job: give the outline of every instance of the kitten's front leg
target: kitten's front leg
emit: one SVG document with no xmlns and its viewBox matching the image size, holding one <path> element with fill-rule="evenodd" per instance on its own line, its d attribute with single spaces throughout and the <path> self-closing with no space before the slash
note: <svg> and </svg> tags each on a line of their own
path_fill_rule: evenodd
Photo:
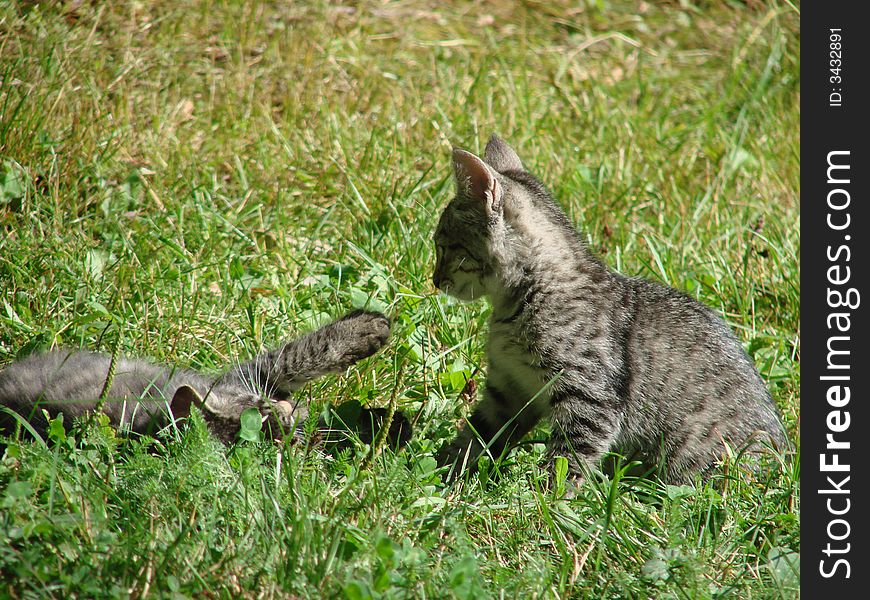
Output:
<svg viewBox="0 0 870 600">
<path fill-rule="evenodd" d="M 511 402 L 510 397 L 494 386 L 488 384 L 484 391 L 484 398 L 475 408 L 466 425 L 452 442 L 439 452 L 436 459 L 439 466 L 450 466 L 446 475 L 446 481 L 452 481 L 464 472 L 474 472 L 477 468 L 478 458 L 485 452 L 494 459 L 500 458 L 506 449 L 529 432 L 540 419 L 541 415 L 536 406 L 530 403 Z"/>
<path fill-rule="evenodd" d="M 326 374 L 341 372 L 360 360 L 372 355 L 385 345 L 390 335 L 390 321 L 381 313 L 357 310 L 300 338 L 286 343 L 279 349 L 261 354 L 251 361 L 244 363 L 230 373 L 228 377 L 240 378 L 255 384 L 274 397 L 286 396 L 307 383 Z"/>
<path fill-rule="evenodd" d="M 568 461 L 569 475 L 575 483 L 582 481 L 584 468 L 596 468 L 603 457 L 611 448 L 619 427 L 618 415 L 610 403 L 591 399 L 581 392 L 570 394 L 561 394 L 553 397 L 551 418 L 553 430 L 548 445 L 548 451 L 551 461 L 557 456 L 564 456 Z"/>
</svg>

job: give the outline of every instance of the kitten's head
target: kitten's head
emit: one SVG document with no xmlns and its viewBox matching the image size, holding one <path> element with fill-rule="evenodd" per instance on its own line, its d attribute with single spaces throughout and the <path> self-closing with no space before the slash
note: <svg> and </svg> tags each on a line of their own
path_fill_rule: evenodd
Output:
<svg viewBox="0 0 870 600">
<path fill-rule="evenodd" d="M 189 416 L 191 406 L 198 406 L 206 423 L 213 435 L 223 443 L 228 445 L 236 441 L 241 427 L 241 413 L 249 408 L 255 408 L 260 413 L 263 425 L 261 430 L 267 439 L 281 439 L 295 437 L 308 415 L 307 408 L 283 400 L 277 401 L 241 391 L 229 390 L 225 388 L 210 391 L 204 400 L 194 388 L 183 384 L 176 391 L 170 404 L 173 414 L 177 419 Z"/>
<path fill-rule="evenodd" d="M 526 194 L 522 186 L 515 181 L 516 176 L 526 176 L 522 163 L 513 149 L 503 141 L 493 135 L 487 144 L 483 159 L 455 147 L 452 156 L 457 189 L 456 195 L 443 211 L 434 236 L 437 260 L 432 280 L 437 288 L 462 300 L 471 300 L 498 292 L 503 285 L 505 275 L 510 272 L 514 256 L 513 235 L 510 224 L 512 210 L 522 205 Z"/>
</svg>

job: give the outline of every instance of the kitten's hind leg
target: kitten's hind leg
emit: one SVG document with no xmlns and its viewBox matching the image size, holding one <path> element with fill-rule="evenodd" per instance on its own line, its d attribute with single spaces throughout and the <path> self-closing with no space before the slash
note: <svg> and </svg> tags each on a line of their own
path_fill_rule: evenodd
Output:
<svg viewBox="0 0 870 600">
<path fill-rule="evenodd" d="M 382 313 L 357 310 L 298 339 L 287 342 L 278 349 L 260 354 L 251 361 L 244 363 L 226 375 L 224 379 L 234 379 L 248 385 L 252 382 L 264 388 L 262 391 L 273 397 L 285 397 L 308 382 L 329 373 L 339 373 L 358 361 L 372 355 L 385 345 L 390 335 L 390 322 Z"/>
</svg>

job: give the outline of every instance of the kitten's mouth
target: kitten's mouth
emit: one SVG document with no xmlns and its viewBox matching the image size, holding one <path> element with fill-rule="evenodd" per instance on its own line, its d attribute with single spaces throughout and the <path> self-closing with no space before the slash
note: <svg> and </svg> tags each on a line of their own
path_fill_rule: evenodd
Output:
<svg viewBox="0 0 870 600">
<path fill-rule="evenodd" d="M 441 283 L 438 287 L 438 289 L 444 293 L 449 293 L 450 291 L 453 287 L 453 283 L 450 281 L 446 281 Z"/>
<path fill-rule="evenodd" d="M 470 302 L 479 298 L 481 294 L 475 293 L 476 289 L 475 283 L 470 282 L 465 282 L 458 285 L 453 284 L 453 282 L 449 282 L 449 284 L 442 284 L 441 291 L 450 296 L 464 302 Z"/>
<path fill-rule="evenodd" d="M 287 424 L 292 432 L 299 428 L 304 420 L 304 416 L 301 412 L 297 410 L 297 406 L 287 401 L 276 401 L 274 408 L 282 423 Z"/>
<path fill-rule="evenodd" d="M 277 426 L 281 430 L 273 432 L 274 439 L 278 440 L 284 436 L 288 436 L 293 439 L 302 426 L 304 419 L 304 415 L 297 411 L 297 407 L 289 402 L 283 401 L 275 401 L 271 406 L 270 414 L 263 414 L 262 418 L 264 426 L 272 417 L 275 422 L 271 423 L 273 427 Z"/>
</svg>

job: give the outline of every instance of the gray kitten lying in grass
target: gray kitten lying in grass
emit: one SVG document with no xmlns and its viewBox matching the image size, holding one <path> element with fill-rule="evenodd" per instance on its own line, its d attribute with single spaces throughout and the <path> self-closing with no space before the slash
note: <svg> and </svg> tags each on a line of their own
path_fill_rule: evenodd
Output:
<svg viewBox="0 0 870 600">
<path fill-rule="evenodd" d="M 581 476 L 581 465 L 596 465 L 608 451 L 639 461 L 649 470 L 660 469 L 665 482 L 690 482 L 696 473 L 704 474 L 724 454 L 726 442 L 733 448 L 759 450 L 766 441 L 783 449 L 787 443 L 778 412 L 758 371 L 726 324 L 712 310 L 672 288 L 613 272 L 589 252 L 577 231 L 540 181 L 527 172 L 513 149 L 493 135 L 486 147 L 484 159 L 457 148 L 452 153 L 458 193 L 444 210 L 435 234 L 436 260 L 434 283 L 440 290 L 465 301 L 489 295 L 492 304 L 487 352 L 488 369 L 485 395 L 456 439 L 439 454 L 439 465 L 452 465 L 449 477 L 476 467 L 477 459 L 484 451 L 497 458 L 545 416 L 552 422 L 549 454 L 567 456 L 573 477 Z"/>
<path fill-rule="evenodd" d="M 379 313 L 356 311 L 298 339 L 287 342 L 276 350 L 263 353 L 217 377 L 211 377 L 192 371 L 157 365 L 140 359 L 118 358 L 102 410 L 116 427 L 141 434 L 151 433 L 168 425 L 171 419 L 189 417 L 192 404 L 197 406 L 215 437 L 226 444 L 233 443 L 239 431 L 241 413 L 248 408 L 256 408 L 261 414 L 266 436 L 273 438 L 297 437 L 308 414 L 307 405 L 287 401 L 292 392 L 312 380 L 328 373 L 342 372 L 356 362 L 375 353 L 386 343 L 390 332 L 388 319 Z M 94 411 L 109 375 L 111 356 L 81 351 L 57 350 L 43 354 L 31 355 L 0 372 L 0 404 L 18 413 L 42 436 L 48 425 L 41 411 L 45 409 L 52 418 L 62 412 L 68 420 Z M 360 437 L 371 439 L 373 432 L 365 433 L 366 421 L 378 428 L 386 415 L 383 409 L 363 410 L 360 420 Z M 397 413 L 390 426 L 390 440 L 404 442 L 410 437 L 410 426 L 405 418 Z M 0 432 L 14 427 L 14 417 L 0 410 Z"/>
</svg>

